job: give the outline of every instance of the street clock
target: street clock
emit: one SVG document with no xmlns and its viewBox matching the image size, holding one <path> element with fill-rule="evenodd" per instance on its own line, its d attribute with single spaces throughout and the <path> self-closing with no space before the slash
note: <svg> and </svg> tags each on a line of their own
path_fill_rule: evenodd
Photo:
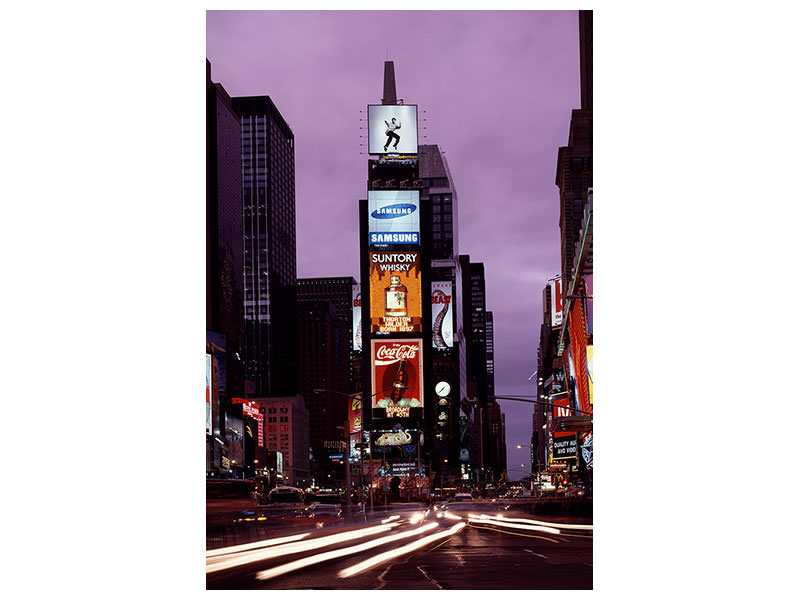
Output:
<svg viewBox="0 0 800 600">
<path fill-rule="evenodd" d="M 449 384 L 445 381 L 441 381 L 435 385 L 435 391 L 438 396 L 443 397 L 448 395 L 451 389 Z"/>
</svg>

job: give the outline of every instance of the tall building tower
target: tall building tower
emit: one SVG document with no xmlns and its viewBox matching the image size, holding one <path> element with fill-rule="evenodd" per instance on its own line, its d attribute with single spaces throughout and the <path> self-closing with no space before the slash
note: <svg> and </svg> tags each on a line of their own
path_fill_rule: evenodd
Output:
<svg viewBox="0 0 800 600">
<path fill-rule="evenodd" d="M 243 395 L 244 388 L 243 365 L 241 359 L 243 353 L 244 327 L 242 304 L 243 295 L 241 229 L 242 212 L 241 199 L 241 160 L 239 148 L 240 126 L 229 96 L 223 87 L 211 80 L 211 65 L 207 60 L 206 113 L 207 136 L 206 261 L 206 327 L 207 351 L 213 362 L 214 382 L 209 392 L 209 422 L 207 442 L 207 472 L 212 475 L 229 474 L 227 456 L 225 416 L 231 408 L 230 397 Z"/>
<path fill-rule="evenodd" d="M 356 281 L 353 277 L 298 278 L 297 292 L 300 333 L 299 390 L 306 400 L 311 419 L 311 442 L 314 461 L 312 468 L 316 481 L 323 484 L 328 481 L 328 475 L 341 478 L 343 474 L 342 460 L 329 458 L 343 454 L 340 444 L 343 440 L 341 428 L 348 415 L 348 404 L 355 400 L 346 396 L 361 391 L 360 368 L 354 373 L 353 326 L 353 291 Z M 355 403 L 360 408 L 360 398 Z"/>
<path fill-rule="evenodd" d="M 574 265 L 576 240 L 580 237 L 581 222 L 588 197 L 588 191 L 592 186 L 592 140 L 592 11 L 579 11 L 581 109 L 573 110 L 569 132 L 568 145 L 559 148 L 555 183 L 559 187 L 560 201 L 561 259 L 562 285 L 564 290 L 569 290 Z"/>
<path fill-rule="evenodd" d="M 327 299 L 303 299 L 298 301 L 298 337 L 300 349 L 299 360 L 299 389 L 309 413 L 310 423 L 310 440 L 313 458 L 312 473 L 317 483 L 323 487 L 334 487 L 337 479 L 343 478 L 342 459 L 345 443 L 342 427 L 348 416 L 348 391 L 350 383 L 350 360 L 349 327 L 337 314 L 335 303 Z M 338 457 L 335 464 L 330 461 L 332 456 Z M 339 476 L 329 479 L 338 472 Z"/>
<path fill-rule="evenodd" d="M 243 209 L 244 263 L 245 360 L 247 378 L 254 383 L 254 396 L 291 395 L 297 392 L 296 245 L 294 135 L 269 96 L 233 98 L 232 104 L 241 124 L 240 150 L 241 162 L 241 201 Z"/>
</svg>

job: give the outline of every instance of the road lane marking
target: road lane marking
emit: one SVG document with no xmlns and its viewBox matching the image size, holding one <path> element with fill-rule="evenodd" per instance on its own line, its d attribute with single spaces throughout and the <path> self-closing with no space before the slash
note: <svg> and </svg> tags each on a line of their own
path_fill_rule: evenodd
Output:
<svg viewBox="0 0 800 600">
<path fill-rule="evenodd" d="M 526 548 L 522 550 L 530 553 L 542 558 L 547 559 L 548 557 L 544 555 L 534 552 L 531 550 Z"/>
<path fill-rule="evenodd" d="M 444 589 L 439 583 L 432 578 L 425 572 L 421 566 L 417 566 L 417 569 L 432 583 L 439 589 Z"/>
</svg>

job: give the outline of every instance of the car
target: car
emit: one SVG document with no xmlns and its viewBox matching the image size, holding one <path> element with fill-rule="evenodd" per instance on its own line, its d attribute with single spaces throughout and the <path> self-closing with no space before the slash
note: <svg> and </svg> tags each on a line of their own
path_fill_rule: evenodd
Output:
<svg viewBox="0 0 800 600">
<path fill-rule="evenodd" d="M 453 500 L 454 502 L 465 501 L 471 502 L 473 499 L 472 495 L 469 493 L 456 493 Z"/>
<path fill-rule="evenodd" d="M 312 503 L 307 510 L 308 517 L 321 521 L 332 521 L 339 520 L 342 515 L 341 507 L 337 504 L 316 503 Z"/>
</svg>

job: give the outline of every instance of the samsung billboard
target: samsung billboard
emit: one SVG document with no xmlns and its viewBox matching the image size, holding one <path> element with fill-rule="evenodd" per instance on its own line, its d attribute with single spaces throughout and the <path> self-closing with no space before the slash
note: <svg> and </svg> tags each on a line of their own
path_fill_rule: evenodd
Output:
<svg viewBox="0 0 800 600">
<path fill-rule="evenodd" d="M 418 151 L 417 105 L 368 105 L 368 153 L 377 155 L 382 154 L 407 154 L 416 155 Z"/>
<path fill-rule="evenodd" d="M 418 245 L 420 233 L 419 200 L 419 190 L 388 190 L 384 191 L 368 191 L 369 245 L 408 244 Z"/>
</svg>

